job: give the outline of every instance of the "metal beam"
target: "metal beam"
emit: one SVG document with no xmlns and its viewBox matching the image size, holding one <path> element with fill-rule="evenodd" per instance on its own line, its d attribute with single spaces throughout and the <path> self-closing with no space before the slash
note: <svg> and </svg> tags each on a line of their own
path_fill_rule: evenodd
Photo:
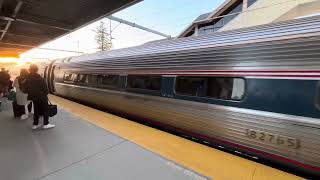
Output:
<svg viewBox="0 0 320 180">
<path fill-rule="evenodd" d="M 4 0 L 0 0 L 0 15 L 2 12 L 2 7 Z"/>
<path fill-rule="evenodd" d="M 10 33 L 6 32 L 6 35 L 17 36 L 25 38 L 35 39 L 45 41 L 50 40 L 50 38 L 43 38 L 34 36 L 30 36 L 19 34 Z M 0 30 L 0 32 L 3 31 L 5 30 Z"/>
<path fill-rule="evenodd" d="M 0 16 L 0 20 L 11 21 L 23 22 L 25 23 L 38 25 L 45 26 L 51 28 L 62 30 L 67 31 L 72 31 L 72 29 L 65 28 L 57 26 L 50 25 L 36 22 L 32 21 L 19 18 L 13 18 L 4 16 Z"/>
<path fill-rule="evenodd" d="M 0 30 L 1 33 L 5 32 L 7 36 L 8 35 L 15 36 L 20 36 L 21 37 L 33 39 L 44 40 L 50 40 L 50 38 L 42 38 L 31 36 L 23 35 L 19 34 L 9 33 L 8 32 L 4 30 Z"/>
<path fill-rule="evenodd" d="M 13 13 L 12 18 L 15 18 L 21 7 L 23 3 L 22 1 L 18 1 L 18 2 L 15 8 Z M 2 34 L 0 38 L 0 41 L 3 39 L 6 33 L 7 32 L 11 25 L 12 21 L 8 21 L 5 28 L 3 33 Z"/>
<path fill-rule="evenodd" d="M 122 23 L 130 26 L 133 27 L 149 32 L 162 36 L 167 38 L 171 38 L 171 35 L 168 35 L 152 29 L 139 25 L 135 23 L 133 23 L 129 21 L 116 17 L 112 16 L 108 16 L 107 18 L 111 20 L 116 21 L 120 23 Z"/>
<path fill-rule="evenodd" d="M 10 21 L 14 21 L 15 19 L 8 17 L 4 16 L 0 16 L 0 20 Z"/>
<path fill-rule="evenodd" d="M 67 50 L 60 49 L 48 48 L 41 48 L 37 46 L 27 45 L 23 44 L 9 43 L 1 42 L 0 40 L 0 45 L 2 44 L 6 45 L 10 45 L 23 47 L 34 48 L 43 50 L 58 51 L 65 52 L 76 53 L 83 54 L 84 52 L 77 51 Z"/>
<path fill-rule="evenodd" d="M 38 25 L 45 26 L 51 28 L 57 29 L 65 31 L 72 31 L 72 29 L 69 29 L 61 27 L 51 25 L 40 23 L 27 20 L 21 19 L 14 19 L 18 22 L 23 22 L 25 23 Z"/>
</svg>

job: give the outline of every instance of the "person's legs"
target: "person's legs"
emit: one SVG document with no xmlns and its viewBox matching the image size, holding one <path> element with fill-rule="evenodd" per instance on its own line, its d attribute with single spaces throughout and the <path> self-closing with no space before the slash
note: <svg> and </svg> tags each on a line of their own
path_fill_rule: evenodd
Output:
<svg viewBox="0 0 320 180">
<path fill-rule="evenodd" d="M 27 105 L 28 104 L 27 108 L 28 106 L 28 110 L 29 114 L 32 114 L 32 109 L 33 105 L 32 107 L 32 101 L 28 101 Z"/>
<path fill-rule="evenodd" d="M 34 124 L 33 129 L 36 129 L 40 127 L 39 124 L 39 117 L 41 113 L 41 104 L 40 106 L 39 102 L 35 101 L 33 101 L 34 109 L 34 115 L 33 120 L 34 118 L 33 126 Z"/>
<path fill-rule="evenodd" d="M 42 104 L 43 122 L 44 126 L 49 124 L 49 117 L 48 106 L 48 102 L 47 101 L 43 101 Z"/>
<path fill-rule="evenodd" d="M 25 113 L 21 116 L 21 120 L 24 120 L 28 118 L 29 117 L 28 104 L 24 105 L 24 107 L 25 110 L 24 111 Z"/>
<path fill-rule="evenodd" d="M 48 102 L 46 99 L 43 103 L 43 116 L 44 124 L 43 128 L 46 129 L 54 128 L 55 126 L 56 125 L 50 124 L 49 123 L 49 109 Z"/>
<path fill-rule="evenodd" d="M 55 127 L 55 125 L 49 124 L 49 109 L 47 100 L 41 100 L 37 101 L 33 101 L 34 113 L 34 125 L 32 129 L 34 129 L 34 130 L 42 126 L 40 125 L 39 124 L 39 116 L 42 115 L 43 117 L 43 128 L 45 129 L 49 129 Z"/>
</svg>

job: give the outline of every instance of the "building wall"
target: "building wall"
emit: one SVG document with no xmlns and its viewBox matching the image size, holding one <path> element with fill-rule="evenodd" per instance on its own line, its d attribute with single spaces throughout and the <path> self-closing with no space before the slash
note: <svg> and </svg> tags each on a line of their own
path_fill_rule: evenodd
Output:
<svg viewBox="0 0 320 180">
<path fill-rule="evenodd" d="M 218 31 L 222 31 L 240 28 L 265 24 L 274 22 L 279 21 L 291 19 L 301 16 L 312 14 L 317 13 L 315 12 L 320 12 L 320 0 L 263 0 L 259 0 L 247 9 L 241 14 L 234 19 Z"/>
<path fill-rule="evenodd" d="M 281 16 L 277 19 L 274 21 L 283 21 L 298 18 L 296 17 L 301 17 L 313 14 L 319 14 L 320 16 L 320 0 L 318 0 L 316 1 L 303 4 L 301 4 L 297 6 L 283 15 Z"/>
</svg>

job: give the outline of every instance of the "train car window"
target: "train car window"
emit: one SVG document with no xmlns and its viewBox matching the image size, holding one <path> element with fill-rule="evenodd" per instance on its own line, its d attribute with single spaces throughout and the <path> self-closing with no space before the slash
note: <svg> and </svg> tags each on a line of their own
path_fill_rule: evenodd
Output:
<svg viewBox="0 0 320 180">
<path fill-rule="evenodd" d="M 234 78 L 214 77 L 177 77 L 176 79 L 175 90 L 176 94 L 181 95 L 204 97 L 227 100 L 238 100 L 238 101 L 242 99 L 245 93 L 245 80 L 242 78 Z"/>
<path fill-rule="evenodd" d="M 71 78 L 69 79 L 73 80 L 72 79 L 74 80 L 70 82 L 76 82 L 76 84 L 84 86 L 96 87 L 97 85 L 97 75 L 82 74 L 78 74 L 78 75 L 73 74 Z"/>
<path fill-rule="evenodd" d="M 119 75 L 99 75 L 98 79 L 99 85 L 99 86 L 106 87 L 118 87 L 119 81 Z"/>
<path fill-rule="evenodd" d="M 88 84 L 88 75 L 84 74 L 78 74 L 77 80 L 77 84 L 86 85 Z"/>
<path fill-rule="evenodd" d="M 160 91 L 161 87 L 161 76 L 152 76 L 134 75 L 129 75 L 127 78 L 127 86 L 128 88 L 141 89 L 151 90 L 156 91 Z"/>
<path fill-rule="evenodd" d="M 88 85 L 92 87 L 96 87 L 98 82 L 98 75 L 89 75 L 88 78 Z"/>
<path fill-rule="evenodd" d="M 68 74 L 64 74 L 63 79 L 64 82 L 69 83 L 74 83 L 76 81 L 77 77 L 77 75 L 75 74 L 70 73 Z"/>
<path fill-rule="evenodd" d="M 198 96 L 205 96 L 206 94 L 204 87 L 207 83 L 207 79 L 209 78 L 203 77 L 178 77 L 176 80 L 176 85 L 175 89 L 176 93 L 181 95 Z"/>
</svg>

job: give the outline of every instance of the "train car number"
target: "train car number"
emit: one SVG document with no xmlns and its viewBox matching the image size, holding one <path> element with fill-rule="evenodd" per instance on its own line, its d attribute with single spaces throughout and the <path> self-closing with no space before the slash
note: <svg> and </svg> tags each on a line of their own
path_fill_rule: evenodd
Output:
<svg viewBox="0 0 320 180">
<path fill-rule="evenodd" d="M 299 149 L 300 147 L 300 140 L 295 138 L 288 137 L 274 134 L 266 132 L 263 132 L 258 130 L 246 129 L 246 135 L 248 138 L 257 140 L 278 145 L 284 146 L 295 149 Z"/>
</svg>

